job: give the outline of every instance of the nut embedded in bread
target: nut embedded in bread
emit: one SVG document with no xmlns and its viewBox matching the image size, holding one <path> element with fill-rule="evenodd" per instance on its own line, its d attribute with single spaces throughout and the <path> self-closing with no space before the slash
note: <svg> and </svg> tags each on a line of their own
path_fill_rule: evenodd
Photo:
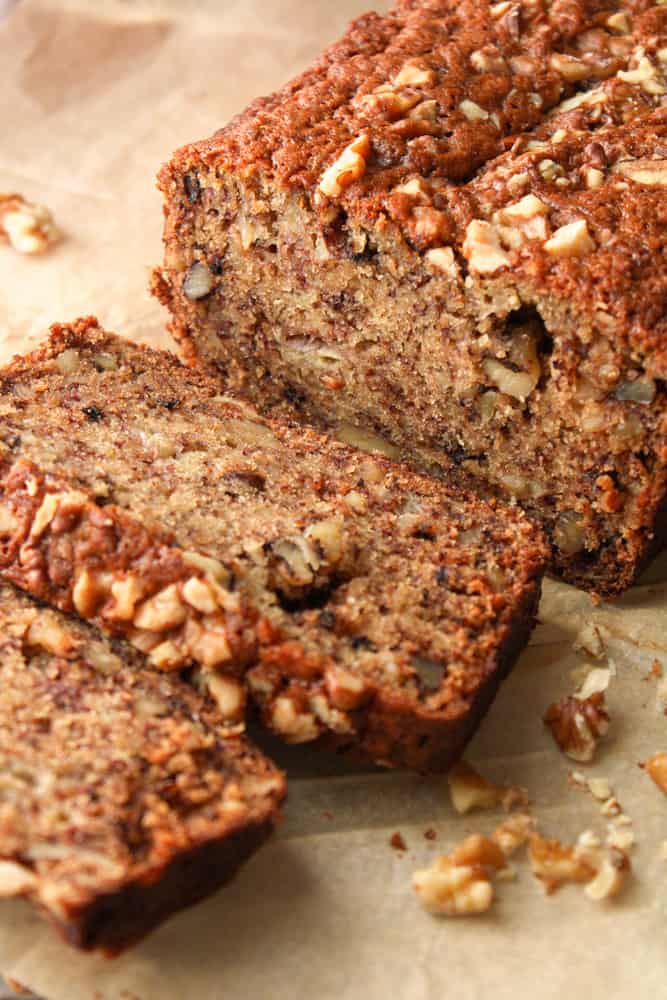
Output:
<svg viewBox="0 0 667 1000">
<path fill-rule="evenodd" d="M 172 312 L 172 328 L 186 351 L 267 410 L 284 411 L 349 434 L 349 425 L 387 440 L 409 461 L 517 501 L 544 525 L 554 545 L 553 568 L 567 580 L 604 595 L 627 588 L 656 545 L 657 517 L 667 491 L 667 265 L 664 236 L 667 177 L 667 8 L 663 5 L 572 0 L 565 3 L 400 2 L 388 14 L 363 16 L 301 76 L 270 97 L 257 101 L 213 137 L 179 150 L 159 175 L 166 202 L 165 265 L 155 276 L 155 290 Z"/>
<path fill-rule="evenodd" d="M 193 664 L 230 721 L 242 720 L 246 691 L 268 725 L 290 742 L 306 742 L 325 735 L 338 746 L 383 762 L 422 768 L 445 768 L 460 754 L 531 630 L 547 551 L 541 536 L 521 511 L 483 502 L 382 458 L 354 450 L 306 428 L 262 419 L 251 407 L 220 395 L 217 382 L 180 364 L 175 357 L 123 341 L 86 320 L 71 327 L 56 327 L 44 348 L 0 370 L 0 574 L 36 596 L 133 642 L 156 668 L 167 671 Z"/>
<path fill-rule="evenodd" d="M 0 897 L 26 897 L 48 918 L 71 945 L 114 954 L 139 939 L 174 912 L 209 895 L 232 877 L 236 868 L 270 833 L 286 790 L 283 775 L 239 734 L 231 731 L 214 703 L 175 676 L 165 676 L 146 668 L 142 656 L 125 643 L 103 639 L 88 626 L 41 606 L 4 583 L 0 584 L 0 765 Z"/>
</svg>

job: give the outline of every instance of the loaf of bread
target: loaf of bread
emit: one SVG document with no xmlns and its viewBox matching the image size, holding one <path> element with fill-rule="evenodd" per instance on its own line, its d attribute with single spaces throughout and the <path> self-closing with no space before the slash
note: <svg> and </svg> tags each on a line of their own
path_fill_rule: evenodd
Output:
<svg viewBox="0 0 667 1000">
<path fill-rule="evenodd" d="M 2 582 L 0 596 L 0 897 L 25 897 L 47 916 L 70 944 L 114 954 L 138 940 L 168 916 L 216 891 L 270 832 L 285 792 L 284 775 L 227 724 L 214 704 L 182 680 L 145 668 L 144 657 L 122 641 L 100 638 L 92 628 L 38 604 Z"/>
<path fill-rule="evenodd" d="M 346 440 L 369 440 L 423 467 L 475 483 L 483 494 L 514 498 L 544 526 L 553 544 L 553 569 L 569 581 L 604 595 L 617 594 L 630 584 L 656 544 L 656 521 L 667 485 L 667 116 L 667 7 L 644 0 L 500 0 L 400 0 L 387 16 L 365 15 L 307 71 L 271 97 L 260 99 L 211 138 L 180 149 L 159 176 L 166 203 L 165 263 L 155 276 L 155 291 L 172 312 L 172 328 L 185 351 L 268 411 L 285 411 L 333 429 Z"/>
<path fill-rule="evenodd" d="M 0 575 L 33 595 L 136 644 L 155 668 L 167 671 L 194 665 L 198 682 L 208 687 L 229 722 L 243 721 L 247 691 L 268 725 L 292 743 L 328 736 L 338 748 L 359 751 L 374 760 L 420 768 L 446 768 L 462 750 L 532 628 L 548 547 L 523 512 L 478 500 L 386 460 L 350 448 L 306 428 L 262 419 L 251 407 L 220 395 L 218 382 L 182 365 L 174 356 L 131 344 L 103 331 L 90 319 L 55 328 L 46 346 L 0 370 Z"/>
</svg>

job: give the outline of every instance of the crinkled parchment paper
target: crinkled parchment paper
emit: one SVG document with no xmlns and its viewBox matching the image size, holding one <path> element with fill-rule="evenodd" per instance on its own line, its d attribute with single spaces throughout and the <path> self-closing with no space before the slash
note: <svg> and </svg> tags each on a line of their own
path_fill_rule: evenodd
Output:
<svg viewBox="0 0 667 1000">
<path fill-rule="evenodd" d="M 663 557 L 642 584 L 615 605 L 596 605 L 576 590 L 548 581 L 533 641 L 499 696 L 467 756 L 491 779 L 526 785 L 543 832 L 568 840 L 590 827 L 604 836 L 606 823 L 595 800 L 567 783 L 572 767 L 609 779 L 637 834 L 633 879 L 620 899 L 595 905 L 573 886 L 547 898 L 521 862 L 517 882 L 499 884 L 499 900 L 489 915 L 461 920 L 438 920 L 421 911 L 410 891 L 411 872 L 473 830 L 490 831 L 500 818 L 487 812 L 457 818 L 449 805 L 446 780 L 342 767 L 306 747 L 275 750 L 292 775 L 285 821 L 276 837 L 245 868 L 230 888 L 174 919 L 132 952 L 113 962 L 74 953 L 23 903 L 0 904 L 0 969 L 52 1000 L 184 1000 L 332 998 L 512 998 L 658 998 L 667 996 L 666 867 L 658 848 L 667 835 L 667 801 L 636 765 L 667 744 L 667 720 L 656 704 L 656 678 L 646 679 L 655 657 L 667 667 L 667 558 Z M 153 178 L 158 165 L 182 142 L 208 134 L 256 95 L 280 83 L 317 53 L 364 5 L 357 0 L 328 4 L 318 0 L 201 0 L 107 0 L 103 3 L 23 0 L 0 29 L 0 190 L 16 190 L 50 208 L 66 234 L 62 244 L 40 259 L 23 258 L 0 244 L 0 359 L 37 342 L 50 322 L 95 312 L 103 323 L 127 335 L 166 345 L 163 313 L 146 291 L 149 266 L 159 261 L 161 209 Z M 599 626 L 616 670 L 608 694 L 613 725 L 592 765 L 574 765 L 558 752 L 540 720 L 549 702 L 576 687 L 572 675 L 588 660 L 571 648 L 581 629 L 591 621 Z M 409 849 L 401 854 L 388 845 L 392 833 L 400 831 Z M 423 838 L 430 827 L 438 833 L 435 841 Z"/>
</svg>

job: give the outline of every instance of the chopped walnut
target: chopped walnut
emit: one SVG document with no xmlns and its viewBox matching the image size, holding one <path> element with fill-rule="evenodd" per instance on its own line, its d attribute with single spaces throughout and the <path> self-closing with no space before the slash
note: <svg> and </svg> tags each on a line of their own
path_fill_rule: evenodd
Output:
<svg viewBox="0 0 667 1000">
<path fill-rule="evenodd" d="M 443 272 L 453 278 L 459 277 L 459 270 L 453 250 L 449 247 L 437 247 L 426 252 L 425 259 L 435 270 Z"/>
<path fill-rule="evenodd" d="M 362 176 L 366 168 L 366 163 L 370 150 L 370 141 L 368 135 L 362 134 L 352 141 L 339 156 L 325 171 L 319 183 L 318 190 L 330 198 L 336 198 L 340 196 L 345 188 Z"/>
<path fill-rule="evenodd" d="M 470 99 L 463 99 L 459 105 L 459 109 L 466 118 L 470 121 L 477 121 L 484 120 L 489 118 L 489 113 L 478 104 Z"/>
<path fill-rule="evenodd" d="M 591 863 L 586 852 L 572 845 L 564 845 L 556 839 L 548 839 L 536 832 L 529 837 L 529 859 L 533 873 L 543 884 L 547 893 L 551 894 L 565 882 L 589 882 L 595 875 L 595 868 Z"/>
<path fill-rule="evenodd" d="M 556 230 L 553 235 L 544 245 L 546 252 L 553 256 L 562 257 L 582 256 L 594 250 L 595 244 L 588 231 L 587 221 L 581 219 L 565 225 Z"/>
<path fill-rule="evenodd" d="M 507 817 L 496 829 L 490 837 L 498 845 L 506 857 L 510 856 L 527 842 L 534 829 L 535 824 L 533 819 L 528 813 L 516 813 Z"/>
<path fill-rule="evenodd" d="M 393 87 L 400 87 L 408 86 L 417 87 L 421 87 L 428 86 L 434 82 L 435 75 L 432 70 L 421 67 L 413 61 L 409 59 L 403 66 L 393 80 Z"/>
<path fill-rule="evenodd" d="M 578 58 L 560 53 L 554 53 L 550 58 L 550 64 L 553 69 L 567 80 L 573 82 L 584 79 L 592 74 L 591 67 Z"/>
<path fill-rule="evenodd" d="M 646 55 L 642 55 L 636 68 L 626 71 L 620 70 L 617 75 L 619 79 L 631 84 L 639 84 L 644 91 L 651 95 L 660 96 L 667 93 L 667 86 L 658 69 Z"/>
<path fill-rule="evenodd" d="M 602 853 L 599 859 L 595 876 L 585 887 L 584 892 L 591 900 L 598 901 L 610 898 L 618 894 L 624 883 L 625 877 L 630 870 L 630 862 L 625 852 L 614 847 L 610 847 Z"/>
<path fill-rule="evenodd" d="M 604 692 L 598 692 L 585 699 L 574 696 L 566 696 L 550 706 L 544 716 L 544 722 L 550 729 L 555 741 L 562 751 L 573 760 L 584 762 L 592 760 L 599 738 L 608 733 L 609 717 L 605 707 Z"/>
<path fill-rule="evenodd" d="M 527 792 L 518 786 L 497 786 L 489 781 L 476 771 L 466 761 L 459 761 L 447 775 L 452 803 L 457 813 L 464 814 L 474 809 L 488 809 L 501 805 L 508 810 L 527 803 Z"/>
<path fill-rule="evenodd" d="M 576 697 L 582 700 L 586 700 L 595 694 L 605 692 L 609 685 L 611 677 L 611 672 L 609 668 L 595 667 L 587 673 L 580 688 L 576 693 Z"/>
<path fill-rule="evenodd" d="M 43 206 L 29 202 L 19 194 L 0 193 L 0 237 L 4 236 L 15 250 L 23 254 L 39 254 L 45 252 L 49 247 L 60 239 L 61 235 L 50 212 Z"/>
<path fill-rule="evenodd" d="M 667 186 L 667 159 L 648 159 L 626 160 L 619 161 L 611 167 L 611 171 L 622 175 L 639 184 L 661 186 Z"/>
<path fill-rule="evenodd" d="M 481 274 L 491 274 L 510 264 L 510 258 L 508 254 L 502 247 L 497 229 L 488 222 L 481 220 L 472 220 L 468 225 L 462 250 L 471 270 Z"/>
<path fill-rule="evenodd" d="M 667 795 L 667 752 L 659 752 L 644 762 L 642 766 L 661 791 Z"/>
<path fill-rule="evenodd" d="M 214 278 L 212 273 L 206 265 L 200 261 L 195 261 L 188 269 L 183 280 L 183 293 L 187 299 L 194 301 L 201 299 L 210 294 L 214 286 Z"/>
<path fill-rule="evenodd" d="M 306 742 L 316 738 L 320 732 L 314 713 L 298 711 L 293 699 L 286 695 L 280 695 L 275 701 L 272 708 L 271 725 L 287 742 L 292 743 Z"/>
<path fill-rule="evenodd" d="M 431 868 L 415 871 L 413 878 L 413 886 L 423 907 L 431 913 L 448 916 L 465 916 L 486 912 L 491 906 L 494 896 L 493 888 L 484 869 L 476 866 L 465 865 L 457 866 L 446 857 L 437 858 Z"/>
</svg>

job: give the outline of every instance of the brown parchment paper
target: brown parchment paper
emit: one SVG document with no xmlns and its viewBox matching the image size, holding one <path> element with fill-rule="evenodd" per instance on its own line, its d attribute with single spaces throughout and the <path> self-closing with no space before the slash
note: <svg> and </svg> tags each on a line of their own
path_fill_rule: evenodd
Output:
<svg viewBox="0 0 667 1000">
<path fill-rule="evenodd" d="M 451 811 L 445 779 L 342 767 L 310 748 L 271 748 L 290 770 L 290 796 L 282 829 L 227 889 L 166 925 L 135 950 L 113 962 L 73 952 L 23 903 L 0 903 L 0 969 L 52 1000 L 186 1000 L 329 998 L 480 998 L 604 1000 L 667 997 L 665 862 L 658 851 L 667 834 L 667 801 L 636 764 L 667 745 L 667 720 L 656 703 L 656 679 L 645 679 L 656 657 L 667 669 L 667 558 L 661 559 L 641 584 L 614 606 L 596 605 L 574 589 L 547 580 L 538 629 L 467 754 L 492 779 L 526 785 L 543 832 L 568 840 L 589 827 L 604 835 L 606 823 L 595 800 L 567 784 L 571 764 L 557 751 L 539 719 L 549 702 L 575 688 L 574 674 L 589 660 L 571 647 L 584 624 L 599 624 L 615 671 L 608 695 L 613 726 L 594 763 L 578 769 L 607 777 L 634 825 L 638 843 L 632 856 L 634 877 L 624 895 L 610 904 L 594 904 L 572 887 L 547 899 L 521 862 L 517 882 L 499 885 L 499 901 L 487 916 L 462 920 L 438 920 L 421 911 L 410 892 L 410 874 L 472 830 L 489 831 L 500 819 L 491 813 L 458 817 Z M 22 258 L 0 244 L 0 360 L 39 341 L 49 323 L 95 312 L 106 326 L 138 339 L 167 346 L 163 313 L 146 291 L 149 267 L 160 260 L 161 203 L 153 185 L 156 168 L 178 144 L 210 133 L 257 94 L 270 90 L 298 70 L 366 6 L 362 0 L 200 0 L 23 0 L 0 28 L 0 190 L 15 190 L 50 207 L 65 233 L 64 242 L 42 258 Z M 389 837 L 399 830 L 409 849 L 403 855 L 390 848 Z M 436 830 L 436 841 L 423 838 L 428 827 Z"/>
</svg>

